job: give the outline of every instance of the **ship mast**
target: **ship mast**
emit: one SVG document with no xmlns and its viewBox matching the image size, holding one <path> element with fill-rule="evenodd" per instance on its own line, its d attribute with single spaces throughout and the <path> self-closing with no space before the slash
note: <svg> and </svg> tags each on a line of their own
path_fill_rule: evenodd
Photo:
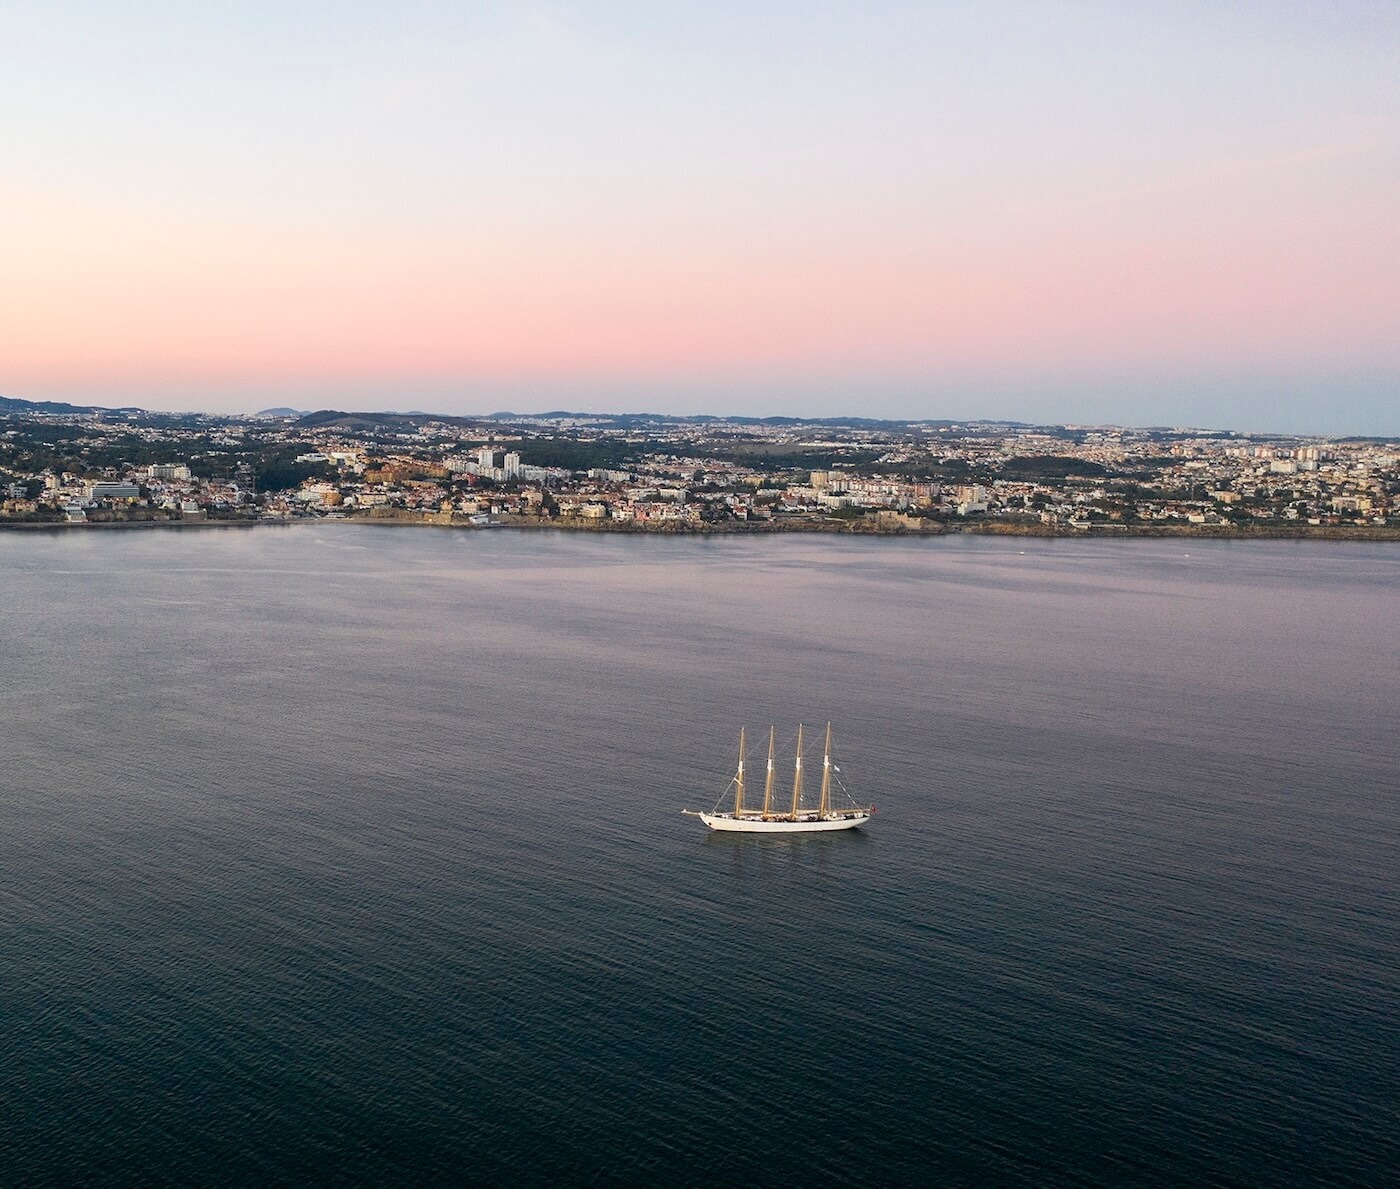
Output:
<svg viewBox="0 0 1400 1189">
<path fill-rule="evenodd" d="M 763 808 L 763 817 L 766 821 L 770 817 L 774 768 L 774 727 L 770 725 L 770 740 L 768 752 Z"/>
<path fill-rule="evenodd" d="M 828 721 L 824 749 L 823 767 L 821 789 L 818 813 L 819 818 L 824 818 L 829 812 L 831 768 L 830 750 L 831 734 L 831 725 Z"/>
<path fill-rule="evenodd" d="M 735 782 L 734 817 L 739 818 L 743 812 L 744 784 L 744 761 L 745 757 L 744 738 L 744 729 L 741 725 L 739 737 L 738 767 Z"/>
<path fill-rule="evenodd" d="M 797 820 L 800 796 L 802 773 L 802 739 L 803 729 L 801 724 L 799 724 L 796 753 L 792 806 L 790 817 L 793 822 Z"/>
</svg>

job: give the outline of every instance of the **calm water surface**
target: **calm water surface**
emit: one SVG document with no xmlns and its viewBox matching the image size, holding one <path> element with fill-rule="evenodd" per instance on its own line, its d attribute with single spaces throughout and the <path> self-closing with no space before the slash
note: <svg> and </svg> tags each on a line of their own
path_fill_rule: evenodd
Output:
<svg viewBox="0 0 1400 1189">
<path fill-rule="evenodd" d="M 697 540 L 339 527 L 0 536 L 0 1185 L 129 1184 L 1386 1185 L 1400 1168 L 1400 737 L 1396 730 L 1400 549 L 1365 545 L 785 538 Z M 868 831 L 796 839 L 711 836 L 678 810 L 709 807 L 726 787 L 738 725 L 788 736 L 798 721 L 835 724 L 842 776 L 880 811 Z"/>
</svg>

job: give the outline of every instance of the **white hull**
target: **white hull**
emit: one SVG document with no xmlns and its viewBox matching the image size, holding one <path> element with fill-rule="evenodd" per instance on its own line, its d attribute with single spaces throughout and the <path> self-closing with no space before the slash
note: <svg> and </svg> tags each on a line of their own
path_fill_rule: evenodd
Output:
<svg viewBox="0 0 1400 1189">
<path fill-rule="evenodd" d="M 720 831 L 764 833 L 792 833 L 843 830 L 859 826 L 870 820 L 870 813 L 858 813 L 835 815 L 820 818 L 815 815 L 800 816 L 797 820 L 778 818 L 765 819 L 755 816 L 745 816 L 737 818 L 731 813 L 699 813 L 700 820 L 710 829 Z"/>
</svg>

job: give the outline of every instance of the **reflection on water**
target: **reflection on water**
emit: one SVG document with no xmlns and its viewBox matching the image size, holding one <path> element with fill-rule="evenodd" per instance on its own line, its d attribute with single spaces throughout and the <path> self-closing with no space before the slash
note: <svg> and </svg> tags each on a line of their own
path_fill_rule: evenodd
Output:
<svg viewBox="0 0 1400 1189">
<path fill-rule="evenodd" d="M 4 826 L 0 833 L 1 1182 L 167 1181 L 770 1184 L 1378 1184 L 1398 1157 L 1389 1090 L 1400 953 L 1394 867 L 1400 799 L 1392 712 L 1400 555 L 1388 548 L 1199 542 L 1188 551 L 1155 542 L 650 538 L 413 532 L 348 525 L 251 532 L 0 535 Z M 739 723 L 834 722 L 845 767 L 880 814 L 858 831 L 775 837 L 711 833 L 678 810 L 710 806 L 725 784 Z"/>
</svg>

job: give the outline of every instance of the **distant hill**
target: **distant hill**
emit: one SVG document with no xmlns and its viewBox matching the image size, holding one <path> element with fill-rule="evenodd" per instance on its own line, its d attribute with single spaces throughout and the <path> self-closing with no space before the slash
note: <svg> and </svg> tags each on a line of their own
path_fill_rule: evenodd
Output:
<svg viewBox="0 0 1400 1189">
<path fill-rule="evenodd" d="M 306 413 L 298 418 L 296 425 L 305 428 L 319 428 L 372 429 L 413 424 L 413 418 L 403 414 L 375 412 L 351 412 L 327 409 Z"/>
<path fill-rule="evenodd" d="M 486 414 L 482 420 L 559 422 L 572 421 L 602 427 L 626 428 L 646 424 L 706 424 L 720 422 L 736 424 L 771 426 L 822 425 L 842 426 L 855 425 L 873 426 L 903 424 L 903 421 L 881 421 L 858 417 L 842 418 L 808 418 L 785 416 L 756 417 L 736 415 L 732 416 L 708 414 L 676 415 L 656 413 L 616 413 L 551 410 L 537 413 L 502 411 Z"/>
<path fill-rule="evenodd" d="M 840 429 L 902 431 L 917 435 L 933 433 L 967 436 L 986 431 L 1030 430 L 1081 443 L 1087 433 L 1115 426 L 1055 425 L 986 418 L 904 418 L 886 419 L 857 416 L 824 417 L 582 412 L 557 409 L 532 413 L 504 411 L 472 415 L 439 414 L 417 410 L 411 412 L 323 410 L 307 411 L 282 405 L 232 417 L 210 413 L 157 413 L 134 406 L 108 407 L 0 397 L 0 415 L 124 415 L 158 422 L 185 421 L 208 423 L 251 417 L 291 421 L 298 428 L 407 432 L 432 422 L 490 432 L 500 423 L 550 424 L 571 423 L 596 432 L 647 432 L 648 427 L 720 424 L 743 428 Z M 1236 437 L 1262 442 L 1287 435 L 1245 434 L 1200 428 L 1139 427 L 1137 431 L 1166 442 L 1199 436 Z M 1394 440 L 1356 437 L 1345 440 L 1361 442 Z"/>
<path fill-rule="evenodd" d="M 631 431 L 656 426 L 724 424 L 762 428 L 813 427 L 884 430 L 896 430 L 907 427 L 920 430 L 984 427 L 999 429 L 1042 429 L 1052 432 L 1060 427 L 1036 426 L 1023 422 L 983 419 L 958 420 L 919 418 L 882 419 L 859 416 L 816 417 L 695 414 L 682 415 L 647 412 L 629 413 L 586 412 L 557 409 L 531 413 L 503 410 L 477 415 L 447 415 L 414 410 L 409 412 L 324 410 L 304 413 L 288 409 L 269 409 L 258 415 L 296 417 L 296 424 L 303 428 L 384 429 L 417 426 L 430 421 L 461 426 L 486 427 L 495 422 L 518 423 L 572 423 L 596 430 Z"/>
<path fill-rule="evenodd" d="M 42 401 L 38 402 L 0 396 L 0 412 L 40 414 L 73 414 L 86 413 L 90 414 L 111 412 L 134 413 L 143 411 L 133 407 L 111 408 L 96 406 L 80 406 L 62 402 Z"/>
<path fill-rule="evenodd" d="M 358 412 L 324 409 L 299 415 L 295 425 L 305 428 L 381 429 L 411 429 L 429 422 L 470 427 L 476 427 L 492 419 L 488 418 L 427 413 L 419 411 L 407 412 L 380 411 Z"/>
</svg>

